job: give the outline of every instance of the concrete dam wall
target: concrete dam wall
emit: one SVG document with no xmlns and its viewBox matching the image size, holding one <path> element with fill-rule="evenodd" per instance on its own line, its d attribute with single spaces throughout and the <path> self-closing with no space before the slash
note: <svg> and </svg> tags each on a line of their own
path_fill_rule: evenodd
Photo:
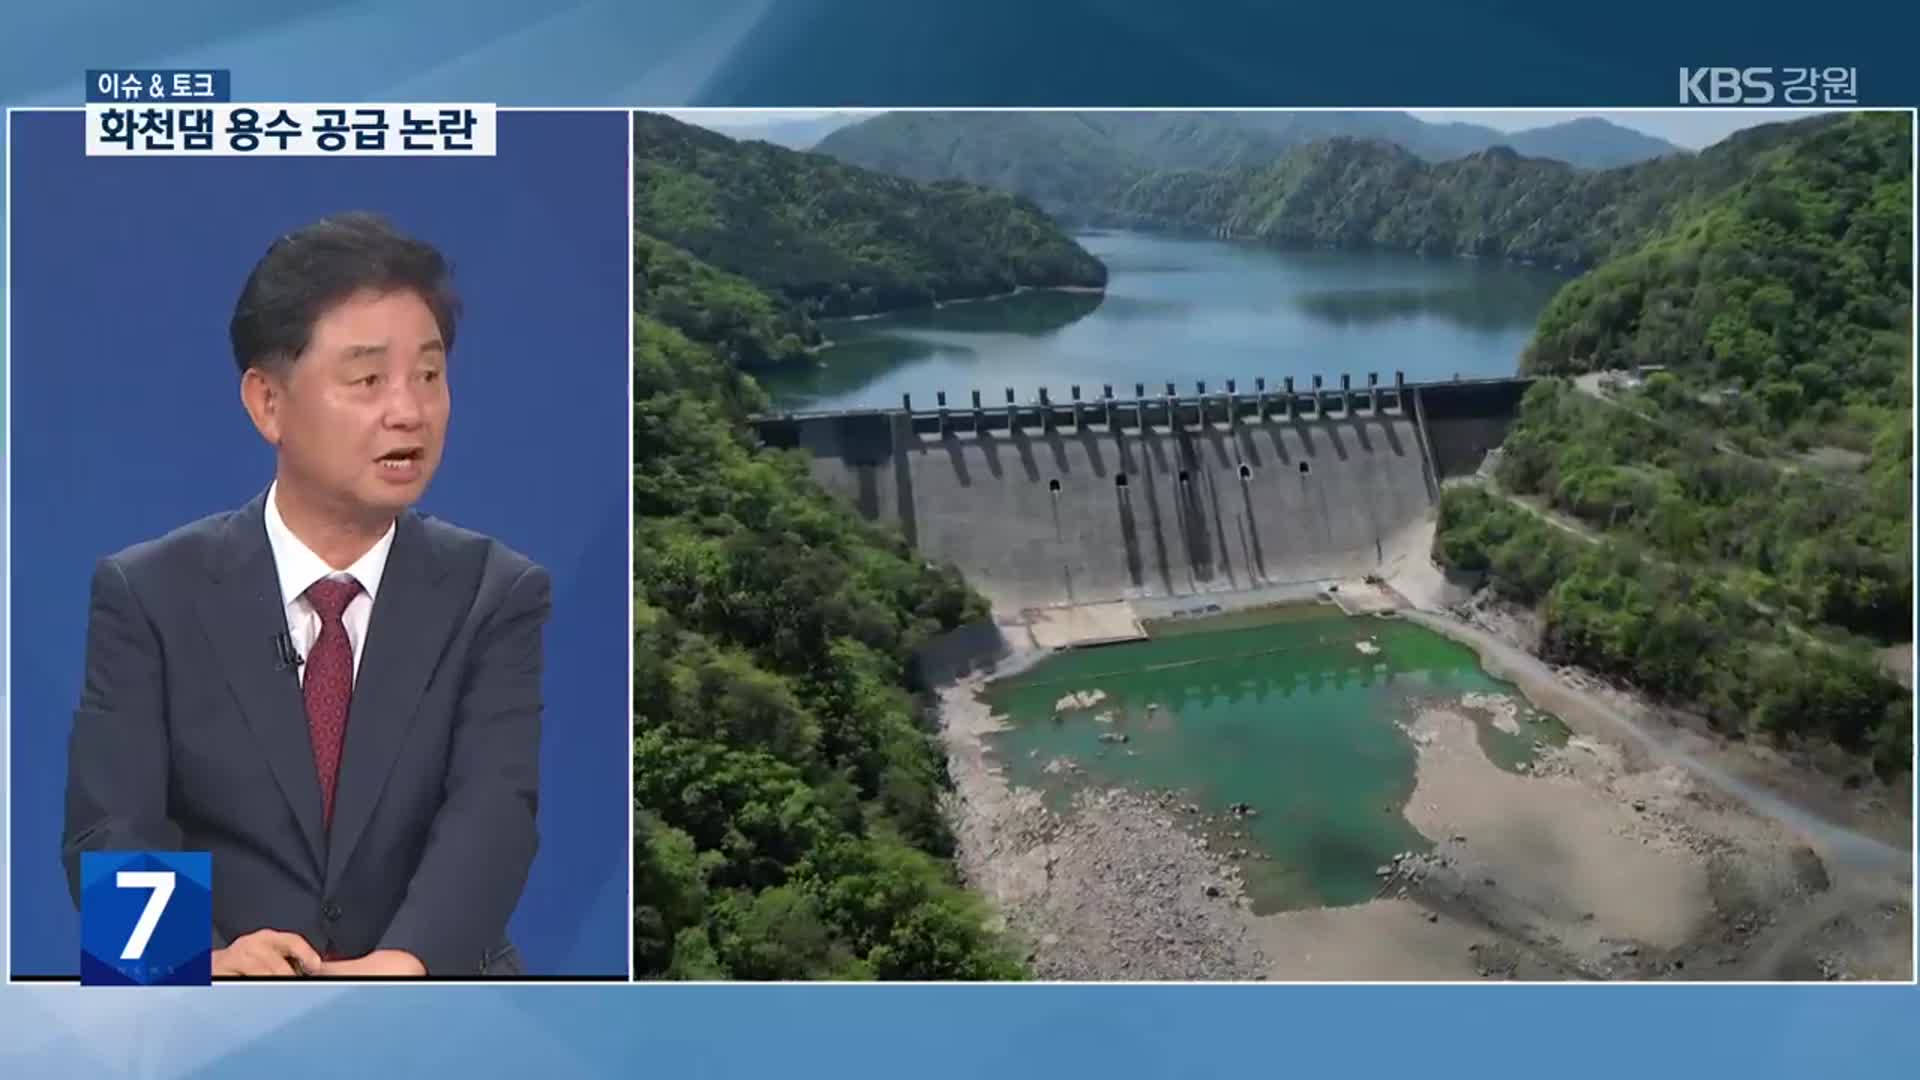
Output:
<svg viewBox="0 0 1920 1080">
<path fill-rule="evenodd" d="M 916 409 L 761 417 L 755 422 L 765 444 L 807 451 L 813 476 L 873 520 L 897 523 L 914 546 L 931 558 L 952 563 L 1001 611 L 1149 597 L 1190 596 L 1357 577 L 1380 569 L 1435 505 L 1440 477 L 1473 469 L 1510 424 L 1520 391 L 1469 383 L 1416 385 L 1294 392 L 1286 391 L 1177 396 L 1095 400 L 1027 403 L 956 408 Z"/>
</svg>

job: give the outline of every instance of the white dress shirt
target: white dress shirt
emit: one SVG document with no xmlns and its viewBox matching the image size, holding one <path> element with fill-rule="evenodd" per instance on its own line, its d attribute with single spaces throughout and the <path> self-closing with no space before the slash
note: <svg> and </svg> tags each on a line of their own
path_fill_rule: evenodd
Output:
<svg viewBox="0 0 1920 1080">
<path fill-rule="evenodd" d="M 303 661 L 321 631 L 321 619 L 303 594 L 315 582 L 326 577 L 353 578 L 360 583 L 362 591 L 350 602 L 342 617 L 350 642 L 356 676 L 364 648 L 370 616 L 395 533 L 394 525 L 365 554 L 343 571 L 336 572 L 290 531 L 277 509 L 277 481 L 268 491 L 265 508 L 265 526 L 279 581 L 287 623 L 294 648 Z M 304 663 L 297 669 L 303 684 L 306 671 Z"/>
</svg>

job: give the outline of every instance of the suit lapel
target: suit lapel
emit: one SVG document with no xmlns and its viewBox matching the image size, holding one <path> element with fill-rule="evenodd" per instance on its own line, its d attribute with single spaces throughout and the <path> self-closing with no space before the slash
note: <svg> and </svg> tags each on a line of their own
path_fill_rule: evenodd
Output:
<svg viewBox="0 0 1920 1080">
<path fill-rule="evenodd" d="M 289 631 L 275 565 L 265 531 L 263 494 L 231 517 L 207 567 L 214 585 L 198 597 L 199 614 L 222 670 L 247 723 L 262 746 L 270 768 L 295 817 L 316 867 L 324 865 L 321 797 L 298 675 L 279 665 L 275 639 Z"/>
<path fill-rule="evenodd" d="M 352 696 L 333 819 L 326 878 L 328 890 L 339 880 L 382 795 L 401 747 L 414 720 L 418 703 L 464 610 L 463 596 L 446 574 L 450 563 L 436 548 L 431 535 L 416 513 L 401 516 L 372 612 Z"/>
</svg>

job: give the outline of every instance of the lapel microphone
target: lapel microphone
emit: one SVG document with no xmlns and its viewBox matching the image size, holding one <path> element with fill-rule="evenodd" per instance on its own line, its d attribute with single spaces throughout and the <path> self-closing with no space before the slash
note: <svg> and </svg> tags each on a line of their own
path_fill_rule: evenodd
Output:
<svg viewBox="0 0 1920 1080">
<path fill-rule="evenodd" d="M 305 662 L 295 647 L 291 634 L 286 631 L 275 635 L 273 642 L 277 661 L 275 671 L 295 670 Z"/>
</svg>

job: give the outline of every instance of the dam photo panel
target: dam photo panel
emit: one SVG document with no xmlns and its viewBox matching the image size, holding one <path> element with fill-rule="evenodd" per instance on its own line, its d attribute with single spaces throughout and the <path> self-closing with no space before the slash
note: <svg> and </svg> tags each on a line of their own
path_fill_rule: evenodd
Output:
<svg viewBox="0 0 1920 1080">
<path fill-rule="evenodd" d="M 638 979 L 997 981 L 1912 981 L 1912 120 L 1909 112 L 1606 112 L 843 110 L 634 112 L 634 970 Z"/>
</svg>

